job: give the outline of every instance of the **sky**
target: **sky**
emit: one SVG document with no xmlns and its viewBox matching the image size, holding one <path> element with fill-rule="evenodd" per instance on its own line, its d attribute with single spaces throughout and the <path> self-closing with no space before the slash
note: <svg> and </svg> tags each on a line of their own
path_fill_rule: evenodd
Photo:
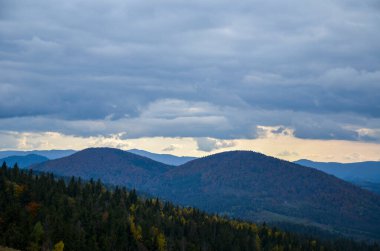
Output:
<svg viewBox="0 0 380 251">
<path fill-rule="evenodd" d="M 350 162 L 369 160 L 380 160 L 380 32 L 380 2 L 376 0 L 327 0 L 315 1 L 295 0 L 273 1 L 243 0 L 239 1 L 213 0 L 176 1 L 170 0 L 144 0 L 68 0 L 62 1 L 40 0 L 0 0 L 0 150 L 63 149 L 82 149 L 88 147 L 106 146 L 124 149 L 137 148 L 155 152 L 179 155 L 202 156 L 226 150 L 252 150 L 289 160 L 307 158 L 312 160 Z"/>
</svg>

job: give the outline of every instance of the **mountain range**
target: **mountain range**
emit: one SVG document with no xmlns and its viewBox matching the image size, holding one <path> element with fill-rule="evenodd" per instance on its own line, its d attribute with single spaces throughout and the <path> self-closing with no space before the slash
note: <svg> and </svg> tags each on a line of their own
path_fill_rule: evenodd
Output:
<svg viewBox="0 0 380 251">
<path fill-rule="evenodd" d="M 0 151 L 0 158 L 4 158 L 12 156 L 24 156 L 32 154 L 43 156 L 49 159 L 55 159 L 60 158 L 71 155 L 72 154 L 76 152 L 75 150 L 43 150 L 23 151 L 15 151 L 12 150 L 8 151 Z"/>
<path fill-rule="evenodd" d="M 305 166 L 315 168 L 317 169 L 333 175 L 344 180 L 357 181 L 363 180 L 373 182 L 380 182 L 380 162 L 372 161 L 361 162 L 351 163 L 323 162 L 316 162 L 308 160 L 303 159 L 295 162 L 296 163 Z"/>
<path fill-rule="evenodd" d="M 77 151 L 73 150 L 35 150 L 33 151 L 0 151 L 0 161 L 5 158 L 9 157 L 13 157 L 15 159 L 18 157 L 29 155 L 34 154 L 32 155 L 37 155 L 45 157 L 49 159 L 55 159 L 65 157 L 73 154 Z M 146 151 L 137 149 L 131 149 L 126 151 L 155 160 L 168 165 L 173 165 L 177 166 L 185 163 L 191 160 L 196 159 L 196 157 L 182 156 L 177 156 L 169 154 L 159 154 Z"/>
<path fill-rule="evenodd" d="M 314 168 L 342 179 L 368 190 L 380 194 L 380 161 L 371 161 L 352 163 L 322 162 L 317 162 L 304 159 L 293 162 L 301 165 Z M 43 162 L 47 160 L 46 158 L 51 159 L 56 159 L 74 154 L 77 151 L 71 150 L 40 150 L 36 151 L 0 151 L 0 162 L 5 161 L 8 165 L 12 166 L 17 162 L 20 168 L 25 168 L 31 165 Z M 131 149 L 126 151 L 142 156 L 147 157 L 153 160 L 169 165 L 179 166 L 197 158 L 196 157 L 184 156 L 177 156 L 169 154 L 159 154 L 137 149 Z M 38 158 L 36 155 L 42 156 Z"/>
<path fill-rule="evenodd" d="M 88 181 L 78 178 L 57 177 L 51 174 L 41 173 L 33 175 L 25 169 L 11 168 L 3 165 L 0 170 L 0 251 L 16 251 L 1 246 L 13 247 L 22 250 L 52 250 L 56 251 L 71 250 L 89 251 L 112 250 L 137 250 L 142 251 L 155 250 L 159 251 L 180 250 L 225 251 L 299 251 L 303 250 L 318 251 L 379 251 L 380 247 L 374 243 L 365 243 L 337 237 L 326 239 L 313 232 L 306 235 L 302 235 L 282 230 L 277 227 L 231 219 L 213 214 L 208 214 L 196 208 L 178 206 L 166 201 L 161 201 L 156 198 L 139 196 L 135 190 L 128 190 L 124 188 L 105 186 L 100 182 Z"/>
<path fill-rule="evenodd" d="M 207 211 L 227 215 L 231 217 L 255 221 L 280 222 L 312 226 L 335 233 L 361 238 L 367 238 L 380 240 L 380 197 L 374 194 L 335 177 L 314 169 L 264 155 L 256 152 L 246 151 L 235 151 L 221 153 L 193 160 L 179 166 L 168 165 L 128 152 L 116 149 L 106 148 L 90 148 L 78 152 L 70 156 L 34 165 L 30 168 L 39 171 L 46 171 L 65 176 L 77 176 L 87 179 L 100 179 L 106 183 L 126 186 L 186 206 L 194 206 Z"/>
<path fill-rule="evenodd" d="M 7 165 L 13 167 L 17 162 L 17 165 L 21 168 L 26 168 L 34 164 L 41 163 L 46 161 L 49 160 L 49 159 L 43 156 L 35 154 L 27 154 L 29 155 L 21 156 L 11 156 L 0 159 L 0 163 L 4 163 L 3 162 L 7 163 Z"/>
<path fill-rule="evenodd" d="M 308 160 L 303 159 L 295 162 L 296 163 L 305 166 L 314 168 L 333 175 L 341 179 L 348 181 L 361 187 L 372 191 L 380 194 L 380 162 L 376 161 L 371 161 L 351 163 L 324 162 L 316 162 Z"/>
</svg>

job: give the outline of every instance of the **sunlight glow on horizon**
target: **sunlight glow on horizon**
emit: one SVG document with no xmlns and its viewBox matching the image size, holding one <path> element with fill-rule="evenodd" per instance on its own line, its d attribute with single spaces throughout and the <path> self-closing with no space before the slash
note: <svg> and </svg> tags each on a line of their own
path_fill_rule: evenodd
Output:
<svg viewBox="0 0 380 251">
<path fill-rule="evenodd" d="M 236 139 L 226 140 L 210 138 L 176 137 L 147 137 L 131 139 L 123 138 L 119 135 L 81 137 L 61 134 L 54 132 L 34 133 L 0 132 L 3 138 L 13 142 L 13 147 L 6 147 L 5 142 L 0 146 L 0 150 L 19 150 L 23 151 L 36 150 L 64 150 L 68 149 L 79 150 L 91 147 L 107 147 L 118 148 L 124 150 L 134 149 L 139 149 L 162 154 L 170 154 L 178 156 L 189 156 L 200 157 L 224 151 L 241 150 L 249 150 L 259 152 L 271 156 L 291 161 L 302 159 L 307 159 L 315 161 L 330 162 L 342 162 L 347 163 L 351 162 L 372 161 L 376 161 L 380 160 L 380 144 L 364 142 L 337 140 L 325 140 L 303 139 L 297 138 L 290 134 L 279 134 L 263 135 L 254 139 Z M 208 149 L 206 144 L 212 145 Z"/>
</svg>

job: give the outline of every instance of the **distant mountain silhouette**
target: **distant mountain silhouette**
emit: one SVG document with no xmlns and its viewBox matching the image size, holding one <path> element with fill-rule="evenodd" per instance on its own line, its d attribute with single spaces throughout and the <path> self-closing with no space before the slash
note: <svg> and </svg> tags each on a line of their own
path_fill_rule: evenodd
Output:
<svg viewBox="0 0 380 251">
<path fill-rule="evenodd" d="M 180 204 L 194 206 L 209 211 L 249 220 L 273 222 L 288 222 L 318 227 L 322 229 L 357 237 L 366 237 L 380 240 L 380 197 L 335 177 L 314 169 L 254 152 L 244 151 L 225 152 L 193 160 L 178 167 L 166 165 L 134 154 L 119 150 L 106 148 L 85 149 L 68 157 L 47 162 L 34 166 L 35 170 L 53 172 L 61 175 L 100 179 L 107 183 L 125 185 Z"/>
<path fill-rule="evenodd" d="M 197 157 L 183 156 L 177 156 L 169 154 L 161 154 L 153 153 L 148 151 L 137 149 L 131 149 L 126 151 L 142 156 L 147 157 L 153 160 L 169 165 L 174 165 L 176 166 L 181 165 L 196 158 Z M 34 154 L 38 155 L 43 156 L 49 159 L 55 159 L 65 157 L 73 154 L 78 151 L 72 150 L 35 150 L 31 151 L 0 151 L 0 159 L 3 158 L 13 156 L 25 156 L 30 154 Z"/>
<path fill-rule="evenodd" d="M 48 160 L 50 160 L 49 159 L 43 156 L 35 154 L 27 154 L 29 155 L 21 156 L 11 156 L 0 159 L 0 163 L 6 162 L 7 165 L 12 167 L 16 162 L 20 168 L 25 168 L 31 165 L 44 162 Z"/>
<path fill-rule="evenodd" d="M 294 162 L 296 163 L 305 166 L 314 168 L 335 176 L 342 179 L 358 185 L 369 190 L 371 190 L 380 194 L 380 162 L 376 161 L 371 161 L 351 163 L 324 162 L 316 162 L 308 160 L 303 159 Z"/>
<path fill-rule="evenodd" d="M 137 149 L 132 149 L 127 151 L 141 156 L 147 157 L 153 160 L 158 161 L 165 164 L 172 165 L 176 166 L 184 164 L 192 160 L 196 159 L 196 157 L 182 156 L 177 156 L 169 154 L 159 154 L 146 151 Z"/>
<path fill-rule="evenodd" d="M 23 151 L 14 151 L 10 150 L 12 151 L 0 151 L 0 158 L 3 158 L 11 156 L 26 156 L 24 155 L 34 154 L 43 156 L 49 159 L 55 159 L 60 158 L 71 155 L 72 154 L 76 152 L 75 150 L 43 150 Z"/>
<path fill-rule="evenodd" d="M 342 179 L 353 181 L 356 180 L 364 180 L 374 182 L 380 182 L 380 162 L 372 161 L 361 162 L 351 163 L 323 162 L 316 162 L 308 160 L 303 159 L 301 160 L 295 161 L 295 163 L 309 167 L 312 167 L 317 169 L 334 175 Z"/>
<path fill-rule="evenodd" d="M 155 161 L 145 157 L 117 149 L 109 148 L 89 148 L 66 157 L 35 165 L 31 167 L 33 170 L 50 172 L 64 176 L 76 176 L 88 179 L 100 179 L 104 182 L 113 184 L 122 185 L 139 188 L 144 186 L 148 180 L 166 171 L 172 167 L 168 165 Z"/>
</svg>

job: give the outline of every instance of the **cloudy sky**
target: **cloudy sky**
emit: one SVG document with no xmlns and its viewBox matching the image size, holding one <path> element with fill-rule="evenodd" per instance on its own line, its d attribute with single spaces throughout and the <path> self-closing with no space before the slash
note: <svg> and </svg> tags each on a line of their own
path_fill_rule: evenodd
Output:
<svg viewBox="0 0 380 251">
<path fill-rule="evenodd" d="M 92 146 L 111 146 L 125 149 L 136 148 L 165 153 L 200 156 L 220 151 L 239 149 L 250 149 L 290 160 L 303 158 L 341 161 L 380 160 L 380 8 L 380 2 L 376 0 L 267 1 L 245 0 L 237 1 L 211 0 L 177 1 L 169 0 L 70 0 L 62 1 L 40 0 L 0 0 L 0 149 L 80 149 Z"/>
</svg>

